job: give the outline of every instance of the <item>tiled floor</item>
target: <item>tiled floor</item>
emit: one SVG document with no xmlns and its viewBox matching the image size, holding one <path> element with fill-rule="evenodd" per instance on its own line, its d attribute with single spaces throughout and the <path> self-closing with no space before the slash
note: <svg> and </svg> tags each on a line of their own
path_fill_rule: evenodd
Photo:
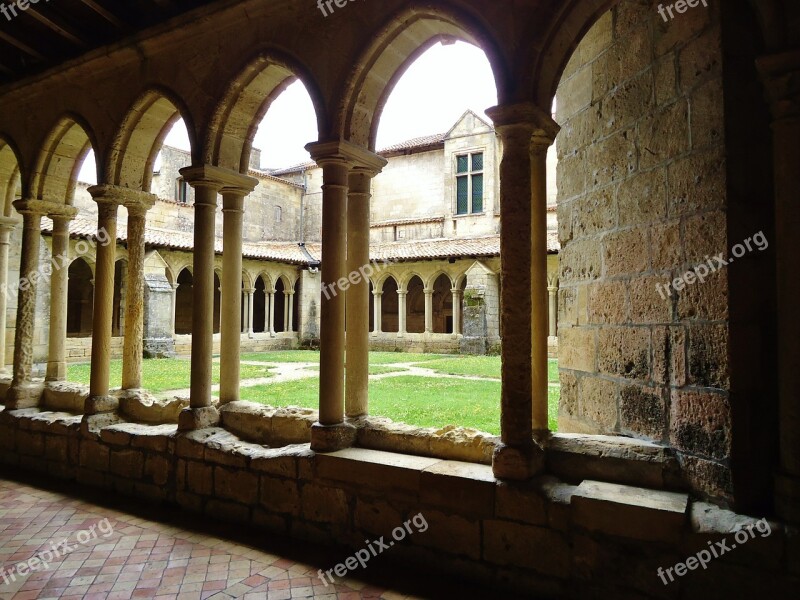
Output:
<svg viewBox="0 0 800 600">
<path fill-rule="evenodd" d="M 119 600 L 134 598 L 179 599 L 234 598 L 279 600 L 301 598 L 315 598 L 321 600 L 352 600 L 364 598 L 399 600 L 413 596 L 354 580 L 347 580 L 345 584 L 324 586 L 315 575 L 319 568 L 328 568 L 337 561 L 335 551 L 292 545 L 290 551 L 272 554 L 243 543 L 199 532 L 183 517 L 177 526 L 175 516 L 167 509 L 146 509 L 147 518 L 127 514 L 126 508 L 95 497 L 71 498 L 37 481 L 22 483 L 0 476 L 0 600 L 66 599 Z M 33 562 L 34 571 L 21 576 L 15 566 L 36 556 L 49 563 L 48 567 Z M 449 586 L 450 593 L 426 597 L 466 597 Z M 302 564 L 288 555 L 301 556 L 311 564 Z"/>
</svg>

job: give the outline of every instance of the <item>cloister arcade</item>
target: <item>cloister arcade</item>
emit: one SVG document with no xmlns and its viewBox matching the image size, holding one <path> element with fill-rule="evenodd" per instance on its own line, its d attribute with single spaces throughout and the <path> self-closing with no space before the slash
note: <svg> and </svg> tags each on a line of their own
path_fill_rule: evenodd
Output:
<svg viewBox="0 0 800 600">
<path fill-rule="evenodd" d="M 323 22 L 313 7 L 247 0 L 200 7 L 185 27 L 150 32 L 135 48 L 96 53 L 3 89 L 0 95 L 0 186 L 6 197 L 0 232 L 0 278 L 15 259 L 20 273 L 37 274 L 45 256 L 59 257 L 68 247 L 75 175 L 90 146 L 97 156 L 98 184 L 89 190 L 97 204 L 97 238 L 116 240 L 121 206 L 127 213 L 125 261 L 113 244 L 97 243 L 95 260 L 69 269 L 83 282 L 92 271 L 91 384 L 79 421 L 94 453 L 119 427 L 120 401 L 109 385 L 110 350 L 115 333 L 123 335 L 123 394 L 141 394 L 145 239 L 153 163 L 168 129 L 181 117 L 189 133 L 193 165 L 180 172 L 195 192 L 192 262 L 168 276 L 175 286 L 175 333 L 192 334 L 190 405 L 180 413 L 170 448 L 185 453 L 173 463 L 206 461 L 222 452 L 202 435 L 236 431 L 255 409 L 242 407 L 239 374 L 242 334 L 297 329 L 298 276 L 243 272 L 242 226 L 256 179 L 247 174 L 254 130 L 278 93 L 299 77 L 314 102 L 319 135 L 307 148 L 323 172 L 321 286 L 347 284 L 347 292 L 320 298 L 320 396 L 306 446 L 286 450 L 257 475 L 245 510 L 225 513 L 300 536 L 360 544 L 369 519 L 389 513 L 399 522 L 421 506 L 433 516 L 438 541 L 408 554 L 510 586 L 521 572 L 536 593 L 639 590 L 641 573 L 621 575 L 629 588 L 584 574 L 605 571 L 604 545 L 624 537 L 617 556 L 647 555 L 654 567 L 716 534 L 696 524 L 713 505 L 800 524 L 800 318 L 797 314 L 800 132 L 800 16 L 795 2 L 733 0 L 665 25 L 648 1 L 564 0 L 511 3 L 464 0 L 422 3 L 392 0 L 351 4 Z M 483 48 L 495 73 L 499 105 L 486 111 L 503 145 L 499 171 L 500 231 L 501 435 L 458 447 L 447 433 L 413 435 L 399 428 L 385 435 L 370 415 L 368 379 L 371 333 L 459 335 L 465 285 L 464 273 L 404 274 L 356 281 L 349 276 L 370 263 L 370 186 L 387 162 L 375 152 L 376 133 L 387 96 L 407 65 L 426 47 L 455 38 Z M 4 296 L 14 320 L 13 366 L 0 426 L 43 406 L 43 392 L 64 379 L 66 332 L 85 329 L 89 317 L 78 289 L 69 290 L 67 268 L 43 278 L 30 274 L 16 297 Z M 561 381 L 569 397 L 560 409 L 589 431 L 554 436 L 548 430 L 548 335 L 551 329 L 547 258 L 546 153 L 557 137 L 565 149 L 558 172 L 575 190 L 558 190 L 562 288 L 558 297 Z M 744 238 L 754 225 L 774 239 L 771 252 L 742 260 L 712 281 L 661 301 L 654 286 Z M 216 488 L 200 501 L 178 492 L 174 501 L 206 513 L 224 513 L 245 492 L 220 482 L 235 468 L 251 476 L 251 446 L 238 446 L 215 470 Z M 38 330 L 37 284 L 50 286 L 49 353 L 45 382 L 34 379 L 32 350 Z M 784 555 L 768 575 L 763 565 L 749 565 L 767 580 L 796 581 L 797 571 Z M 220 338 L 220 393 L 211 394 L 215 332 Z M 223 210 L 223 256 L 214 250 L 217 203 Z M 41 246 L 42 219 L 52 219 L 51 248 Z M 8 243 L 14 228 L 20 235 L 19 255 Z M 559 88 L 564 93 L 555 118 L 550 109 Z M 295 489 L 287 508 L 274 498 Z M 362 490 L 381 485 L 377 500 Z M 733 590 L 740 575 L 721 585 Z"/>
</svg>

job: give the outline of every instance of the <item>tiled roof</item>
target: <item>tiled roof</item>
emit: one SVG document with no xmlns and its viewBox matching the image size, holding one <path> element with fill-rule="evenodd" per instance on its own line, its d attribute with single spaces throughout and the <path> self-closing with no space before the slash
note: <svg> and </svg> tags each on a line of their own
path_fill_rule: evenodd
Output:
<svg viewBox="0 0 800 600">
<path fill-rule="evenodd" d="M 441 144 L 443 144 L 447 133 L 440 133 L 431 135 L 414 138 L 379 150 L 378 154 L 388 154 L 410 150 Z"/>
<path fill-rule="evenodd" d="M 407 262 L 418 260 L 439 260 L 453 258 L 481 258 L 496 257 L 500 255 L 500 235 L 471 238 L 439 239 L 393 242 L 373 244 L 370 249 L 370 259 L 376 261 L 390 261 Z M 306 266 L 314 262 L 308 258 L 322 261 L 321 243 L 307 243 L 304 250 L 297 242 L 269 242 L 243 243 L 243 256 L 250 259 L 270 261 L 302 266 Z M 174 231 L 148 227 L 145 233 L 146 244 L 151 247 L 185 251 L 193 251 L 193 233 Z M 96 221 L 79 217 L 70 222 L 70 236 L 84 238 L 94 238 L 96 233 Z M 560 249 L 557 232 L 548 232 L 548 253 L 557 253 Z M 120 223 L 117 232 L 117 240 L 124 243 L 127 239 L 127 231 L 124 223 Z M 52 221 L 44 219 L 41 226 L 44 232 L 52 232 Z M 222 239 L 216 238 L 215 251 L 221 255 L 223 249 Z"/>
<path fill-rule="evenodd" d="M 425 217 L 401 219 L 376 222 L 371 224 L 371 228 L 378 228 L 387 227 L 416 224 L 439 223 L 444 222 L 445 218 L 444 216 L 439 216 L 437 217 Z"/>
</svg>

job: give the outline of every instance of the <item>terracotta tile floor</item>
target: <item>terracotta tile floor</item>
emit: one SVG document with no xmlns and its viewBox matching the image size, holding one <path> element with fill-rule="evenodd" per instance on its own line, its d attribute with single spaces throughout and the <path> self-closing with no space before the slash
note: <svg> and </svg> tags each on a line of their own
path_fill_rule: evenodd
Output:
<svg viewBox="0 0 800 600">
<path fill-rule="evenodd" d="M 460 584 L 415 573 L 414 595 L 393 591 L 385 580 L 378 583 L 366 570 L 370 583 L 352 579 L 326 587 L 315 577 L 319 568 L 329 569 L 343 558 L 342 551 L 305 546 L 288 541 L 264 543 L 250 532 L 249 545 L 236 536 L 235 526 L 216 526 L 215 532 L 200 531 L 188 515 L 177 515 L 175 510 L 122 504 L 131 500 L 100 497 L 85 491 L 75 498 L 72 489 L 32 479 L 21 482 L 0 472 L 0 600 L 66 599 L 115 600 L 142 598 L 193 600 L 242 598 L 276 600 L 310 598 L 328 600 L 438 598 L 499 597 L 495 594 L 485 595 L 472 587 L 465 589 Z M 37 556 L 50 563 L 48 569 L 34 563 L 36 570 L 22 576 L 14 570 L 17 564 Z"/>
</svg>

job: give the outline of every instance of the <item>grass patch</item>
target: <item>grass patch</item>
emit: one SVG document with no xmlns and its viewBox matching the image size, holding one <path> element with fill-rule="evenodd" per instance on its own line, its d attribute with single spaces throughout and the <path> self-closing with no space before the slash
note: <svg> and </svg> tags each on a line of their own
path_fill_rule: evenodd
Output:
<svg viewBox="0 0 800 600">
<path fill-rule="evenodd" d="M 156 393 L 180 389 L 187 389 L 190 385 L 190 374 L 191 364 L 189 360 L 173 359 L 145 359 L 143 363 L 143 385 L 148 391 Z M 90 380 L 90 363 L 68 364 L 67 377 L 70 382 L 88 385 Z M 243 365 L 240 369 L 242 379 L 248 379 L 272 377 L 273 373 L 267 367 Z M 110 371 L 110 383 L 112 388 L 121 387 L 122 363 L 121 359 L 111 360 Z M 219 384 L 220 364 L 215 362 L 212 366 L 212 380 L 214 384 Z"/>
<path fill-rule="evenodd" d="M 407 372 L 409 369 L 401 367 L 386 366 L 370 364 L 369 367 L 369 375 L 381 375 L 393 373 L 403 372 Z M 321 367 L 315 366 L 313 367 L 306 367 L 303 371 L 319 372 Z"/>
<path fill-rule="evenodd" d="M 454 375 L 463 375 L 484 377 L 497 379 L 501 379 L 501 360 L 499 356 L 453 356 L 445 358 L 439 358 L 426 363 L 423 367 L 433 369 L 439 372 Z M 558 366 L 558 359 L 548 359 L 548 381 L 555 383 L 559 383 Z"/>
<path fill-rule="evenodd" d="M 402 376 L 369 382 L 370 414 L 390 418 L 395 421 L 423 427 L 443 427 L 449 425 L 471 427 L 496 435 L 500 433 L 500 382 L 433 378 L 413 376 Z M 295 406 L 317 409 L 319 401 L 319 380 L 309 379 L 255 387 L 242 390 L 243 399 L 276 406 Z M 552 387 L 549 392 L 550 427 L 555 431 L 558 406 L 559 388 Z"/>
<path fill-rule="evenodd" d="M 298 350 L 296 351 L 283 351 L 256 353 L 248 353 L 240 355 L 242 361 L 274 363 L 312 363 L 319 364 L 321 354 L 317 351 Z M 443 359 L 446 355 L 404 353 L 398 352 L 370 352 L 370 365 L 380 365 L 415 362 L 426 362 Z"/>
</svg>

